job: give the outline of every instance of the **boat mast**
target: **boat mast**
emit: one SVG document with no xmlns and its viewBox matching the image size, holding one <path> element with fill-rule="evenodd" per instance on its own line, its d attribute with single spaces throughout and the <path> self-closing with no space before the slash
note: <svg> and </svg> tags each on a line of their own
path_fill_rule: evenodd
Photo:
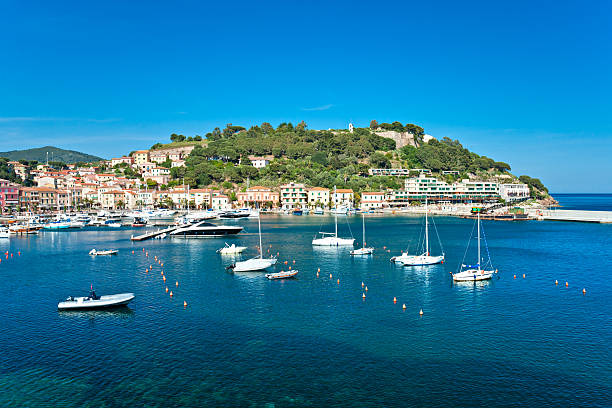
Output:
<svg viewBox="0 0 612 408">
<path fill-rule="evenodd" d="M 481 256 L 480 236 L 480 211 L 478 211 L 477 219 L 478 227 L 478 263 L 477 261 L 478 268 L 478 272 L 482 271 L 481 270 L 480 260 Z"/>
<path fill-rule="evenodd" d="M 263 258 L 263 251 L 262 244 L 261 227 L 261 219 L 262 218 L 258 217 L 259 235 L 259 246 L 260 258 L 264 259 Z"/>
<path fill-rule="evenodd" d="M 338 235 L 337 216 L 337 197 L 336 186 L 334 186 L 334 206 L 335 224 L 335 236 L 337 239 Z"/>
<path fill-rule="evenodd" d="M 363 231 L 363 248 L 367 247 L 366 246 L 365 235 L 365 215 L 366 214 L 362 213 L 362 217 Z"/>
<path fill-rule="evenodd" d="M 427 198 L 426 196 L 425 203 L 425 228 L 426 248 L 426 255 L 429 256 L 429 251 L 428 232 L 428 203 Z"/>
</svg>

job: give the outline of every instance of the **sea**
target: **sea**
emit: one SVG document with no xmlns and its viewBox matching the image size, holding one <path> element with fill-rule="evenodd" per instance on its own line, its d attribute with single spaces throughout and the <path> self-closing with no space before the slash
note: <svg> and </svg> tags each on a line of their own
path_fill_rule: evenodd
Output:
<svg viewBox="0 0 612 408">
<path fill-rule="evenodd" d="M 431 254 L 445 253 L 445 263 L 428 267 L 399 267 L 388 260 L 403 250 L 418 251 L 423 233 L 423 217 L 366 215 L 366 244 L 375 248 L 373 257 L 351 257 L 347 248 L 312 248 L 311 241 L 316 232 L 334 230 L 334 217 L 261 215 L 264 254 L 278 254 L 278 269 L 298 269 L 296 279 L 270 282 L 262 273 L 232 273 L 225 268 L 236 260 L 215 253 L 225 242 L 248 246 L 241 259 L 257 255 L 258 227 L 256 219 L 221 221 L 245 227 L 243 232 L 234 238 L 188 239 L 170 238 L 133 243 L 129 236 L 143 231 L 133 228 L 44 231 L 38 235 L 0 240 L 2 292 L 0 299 L 0 407 L 294 407 L 612 407 L 612 225 L 542 221 L 507 222 L 483 220 L 483 254 L 498 271 L 491 281 L 454 284 L 450 274 L 463 264 L 476 262 L 474 220 L 432 216 Z M 132 292 L 137 296 L 128 307 L 106 311 L 58 312 L 57 303 L 68 296 L 86 296 L 91 284 L 99 295 Z M 609 209 L 611 197 L 559 196 L 561 205 Z M 339 236 L 355 236 L 358 247 L 363 242 L 361 216 L 339 216 Z M 90 249 L 119 249 L 118 255 L 91 257 Z"/>
</svg>

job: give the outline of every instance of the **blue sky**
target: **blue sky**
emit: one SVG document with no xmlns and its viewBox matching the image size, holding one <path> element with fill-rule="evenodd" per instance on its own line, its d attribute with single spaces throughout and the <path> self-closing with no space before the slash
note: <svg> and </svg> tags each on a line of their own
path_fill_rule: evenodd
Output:
<svg viewBox="0 0 612 408">
<path fill-rule="evenodd" d="M 610 2 L 519 1 L 507 2 L 385 2 L 298 1 L 156 2 L 117 1 L 39 2 L 0 0 L 0 151 L 50 145 L 78 150 L 109 158 L 168 139 L 171 132 L 203 135 L 215 127 L 230 123 L 248 126 L 266 121 L 274 123 L 305 120 L 311 128 L 346 127 L 349 121 L 366 127 L 371 119 L 417 123 L 434 136 L 456 138 L 473 151 L 511 164 L 515 173 L 539 177 L 554 192 L 612 192 L 612 129 L 611 110 L 612 35 Z"/>
</svg>

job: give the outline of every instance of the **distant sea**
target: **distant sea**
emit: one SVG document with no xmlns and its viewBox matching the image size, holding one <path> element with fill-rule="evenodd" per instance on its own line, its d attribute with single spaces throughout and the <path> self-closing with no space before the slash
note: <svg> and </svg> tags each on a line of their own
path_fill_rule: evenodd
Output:
<svg viewBox="0 0 612 408">
<path fill-rule="evenodd" d="M 563 209 L 570 210 L 580 210 L 603 211 L 612 211 L 612 194 L 554 194 L 553 192 L 552 196 L 559 202 Z"/>
</svg>

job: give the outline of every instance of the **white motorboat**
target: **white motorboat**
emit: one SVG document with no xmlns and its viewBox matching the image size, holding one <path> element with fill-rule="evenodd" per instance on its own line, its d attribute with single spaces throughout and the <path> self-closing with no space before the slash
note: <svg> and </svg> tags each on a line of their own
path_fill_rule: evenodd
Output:
<svg viewBox="0 0 612 408">
<path fill-rule="evenodd" d="M 263 256 L 261 230 L 261 220 L 262 219 L 258 218 L 259 232 L 259 255 L 253 258 L 249 259 L 245 261 L 239 261 L 229 267 L 235 272 L 242 272 L 259 271 L 264 270 L 276 264 L 277 260 L 275 257 L 265 258 Z"/>
<path fill-rule="evenodd" d="M 312 242 L 312 246 L 350 246 L 354 245 L 354 238 L 338 238 L 338 228 L 337 217 L 338 213 L 335 211 L 333 211 L 334 215 L 335 225 L 335 233 L 319 232 L 322 238 L 314 238 Z M 334 187 L 334 197 L 336 193 L 336 187 Z"/>
<path fill-rule="evenodd" d="M 313 210 L 313 214 L 318 215 L 322 215 L 324 214 L 324 210 L 322 208 L 318 207 L 317 207 Z"/>
<path fill-rule="evenodd" d="M 273 280 L 278 279 L 285 279 L 294 277 L 298 274 L 298 270 L 291 270 L 287 271 L 282 271 L 273 273 L 269 273 L 265 275 L 267 279 Z"/>
<path fill-rule="evenodd" d="M 359 248 L 355 250 L 350 251 L 350 255 L 357 256 L 369 255 L 373 254 L 375 248 L 367 247 L 366 248 L 365 231 L 365 216 L 366 215 L 362 214 L 363 235 L 363 244 L 362 248 Z"/>
<path fill-rule="evenodd" d="M 133 293 L 126 293 L 110 295 L 97 296 L 92 288 L 89 296 L 85 297 L 69 297 L 64 301 L 58 303 L 58 310 L 92 309 L 114 307 L 126 305 L 136 297 Z"/>
<path fill-rule="evenodd" d="M 121 223 L 117 222 L 111 222 L 104 224 L 104 225 L 110 228 L 119 228 L 123 225 Z"/>
<path fill-rule="evenodd" d="M 195 224 L 182 227 L 175 230 L 170 233 L 170 236 L 175 237 L 192 238 L 215 237 L 238 234 L 244 228 L 237 226 L 218 226 L 205 221 L 201 221 Z"/>
<path fill-rule="evenodd" d="M 9 238 L 10 236 L 9 232 L 7 228 L 3 228 L 1 229 L 0 230 L 0 238 Z"/>
<path fill-rule="evenodd" d="M 89 253 L 89 255 L 95 256 L 100 255 L 116 255 L 118 252 L 118 250 L 107 250 L 97 251 L 94 247 Z"/>
<path fill-rule="evenodd" d="M 498 270 L 492 270 L 491 260 L 489 255 L 488 259 L 483 268 L 481 265 L 481 232 L 480 211 L 478 211 L 477 215 L 478 253 L 478 262 L 474 265 L 468 265 L 462 264 L 459 272 L 452 274 L 453 280 L 459 282 L 473 282 L 491 279 L 493 275 Z M 491 269 L 485 269 L 488 265 Z M 485 247 L 486 245 L 486 239 L 485 241 Z M 487 255 L 488 253 L 488 247 L 487 249 Z M 469 248 L 469 241 L 468 246 Z"/>
<path fill-rule="evenodd" d="M 406 266 L 424 266 L 438 264 L 444 262 L 444 254 L 437 256 L 430 255 L 429 234 L 428 205 L 428 202 L 426 198 L 425 207 L 425 215 L 424 219 L 425 225 L 425 235 L 424 244 L 422 241 L 422 249 L 424 252 L 419 255 L 409 255 L 407 252 L 395 257 L 391 258 L 391 261 Z"/>
<path fill-rule="evenodd" d="M 247 247 L 241 246 L 236 246 L 235 244 L 229 245 L 225 242 L 225 247 L 218 249 L 216 252 L 222 255 L 226 255 L 237 254 L 242 253 L 245 249 L 246 251 Z"/>
</svg>

